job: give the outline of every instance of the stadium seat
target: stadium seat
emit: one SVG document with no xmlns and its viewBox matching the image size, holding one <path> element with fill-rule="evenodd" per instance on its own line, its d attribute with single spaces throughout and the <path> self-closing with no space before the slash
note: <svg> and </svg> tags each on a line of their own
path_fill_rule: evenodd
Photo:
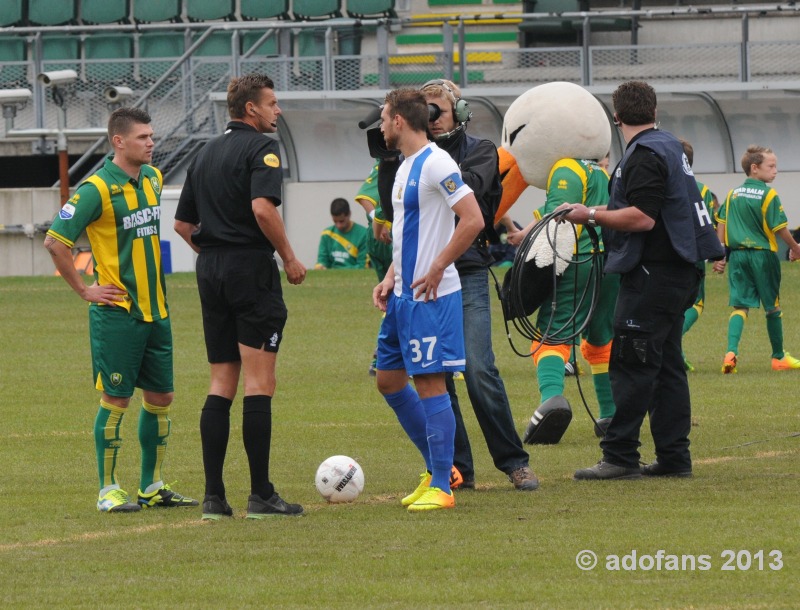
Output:
<svg viewBox="0 0 800 610">
<path fill-rule="evenodd" d="M 117 33 L 113 34 L 93 34 L 86 37 L 84 44 L 84 58 L 86 62 L 86 78 L 92 81 L 99 81 L 111 84 L 125 84 L 133 80 L 133 68 L 131 60 L 133 56 L 133 44 L 132 37 L 125 33 Z M 115 61 L 94 61 L 96 60 L 117 60 Z"/>
<path fill-rule="evenodd" d="M 28 20 L 30 25 L 37 25 L 48 26 L 70 24 L 76 24 L 77 13 L 76 0 L 28 0 Z"/>
<path fill-rule="evenodd" d="M 583 20 L 555 17 L 537 20 L 524 20 L 520 23 L 519 28 L 522 35 L 522 47 L 530 47 L 537 42 L 556 43 L 580 42 L 583 34 Z M 523 0 L 523 13 L 556 13 L 589 11 L 589 6 L 587 0 Z M 633 30 L 633 19 L 619 18 L 596 18 L 589 21 L 591 31 L 618 31 Z"/>
<path fill-rule="evenodd" d="M 240 0 L 240 13 L 243 20 L 282 19 L 289 19 L 289 0 Z"/>
<path fill-rule="evenodd" d="M 274 56 L 278 55 L 278 37 L 277 32 L 273 34 L 261 42 L 251 55 L 262 56 Z M 241 42 L 242 52 L 249 52 L 253 46 L 258 43 L 259 39 L 264 35 L 265 31 L 248 31 L 241 34 Z"/>
<path fill-rule="evenodd" d="M 167 22 L 181 22 L 181 0 L 166 0 L 150 1 L 135 0 L 133 8 L 133 18 L 138 23 Z"/>
<path fill-rule="evenodd" d="M 42 69 L 46 71 L 56 70 L 71 69 L 80 72 L 80 37 L 67 35 L 42 35 L 42 58 L 43 64 Z"/>
<path fill-rule="evenodd" d="M 27 86 L 26 81 L 26 42 L 24 38 L 19 36 L 0 36 L 0 85 L 4 88 L 10 88 Z"/>
<path fill-rule="evenodd" d="M 0 27 L 20 25 L 23 23 L 23 0 L 3 0 L 0 4 Z"/>
<path fill-rule="evenodd" d="M 233 20 L 235 11 L 235 0 L 186 0 L 186 13 L 189 20 L 197 22 L 200 21 L 223 20 Z"/>
<path fill-rule="evenodd" d="M 130 11 L 129 0 L 81 0 L 81 21 L 86 24 L 128 23 Z"/>
<path fill-rule="evenodd" d="M 186 50 L 184 33 L 176 31 L 160 31 L 140 34 L 138 41 L 139 77 L 145 80 L 154 80 L 158 78 L 182 56 Z"/>
<path fill-rule="evenodd" d="M 292 6 L 292 13 L 295 19 L 299 21 L 320 20 L 342 17 L 341 8 L 341 0 L 294 0 Z"/>
<path fill-rule="evenodd" d="M 397 17 L 395 10 L 395 0 L 347 0 L 346 12 L 349 17 L 362 19 L 366 18 Z"/>
</svg>

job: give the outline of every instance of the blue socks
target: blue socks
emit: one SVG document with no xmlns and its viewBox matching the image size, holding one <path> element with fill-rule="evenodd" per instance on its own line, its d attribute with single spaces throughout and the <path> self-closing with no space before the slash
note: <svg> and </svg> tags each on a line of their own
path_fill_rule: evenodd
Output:
<svg viewBox="0 0 800 610">
<path fill-rule="evenodd" d="M 403 389 L 398 392 L 384 395 L 385 400 L 394 411 L 403 429 L 422 455 L 425 461 L 427 470 L 431 471 L 430 454 L 427 436 L 425 409 L 417 393 L 408 383 Z"/>
<path fill-rule="evenodd" d="M 431 471 L 432 475 L 431 486 L 439 488 L 446 493 L 450 493 L 450 476 L 453 463 L 455 428 L 455 418 L 448 393 L 421 400 L 427 420 L 427 440 L 430 452 Z"/>
</svg>

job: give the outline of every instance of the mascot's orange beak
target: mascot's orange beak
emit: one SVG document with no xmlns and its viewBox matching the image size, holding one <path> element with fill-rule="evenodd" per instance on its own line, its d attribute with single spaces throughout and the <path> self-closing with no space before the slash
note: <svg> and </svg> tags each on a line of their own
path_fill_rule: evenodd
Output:
<svg viewBox="0 0 800 610">
<path fill-rule="evenodd" d="M 528 186 L 522 176 L 515 159 L 508 151 L 501 147 L 498 149 L 499 159 L 499 168 L 503 191 L 502 198 L 494 220 L 496 224 L 510 208 L 517 200 L 522 193 Z"/>
</svg>

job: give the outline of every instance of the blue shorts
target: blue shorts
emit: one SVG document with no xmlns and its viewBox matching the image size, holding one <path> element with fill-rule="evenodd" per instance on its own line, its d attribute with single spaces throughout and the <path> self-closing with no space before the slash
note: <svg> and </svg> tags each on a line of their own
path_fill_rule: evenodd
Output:
<svg viewBox="0 0 800 610">
<path fill-rule="evenodd" d="M 378 338 L 376 369 L 381 370 L 392 370 L 405 369 L 410 376 L 446 372 L 465 370 L 465 355 L 463 325 L 463 314 L 461 292 L 457 291 L 426 303 L 390 295 Z"/>
</svg>

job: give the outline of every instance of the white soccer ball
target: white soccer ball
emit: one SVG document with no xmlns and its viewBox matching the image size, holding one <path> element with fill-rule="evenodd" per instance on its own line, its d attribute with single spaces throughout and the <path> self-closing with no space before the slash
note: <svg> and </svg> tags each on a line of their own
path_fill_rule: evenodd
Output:
<svg viewBox="0 0 800 610">
<path fill-rule="evenodd" d="M 315 486 L 320 493 L 329 503 L 342 503 L 354 501 L 363 489 L 365 480 L 363 470 L 357 462 L 349 457 L 341 455 L 335 455 L 323 461 L 317 470 L 315 478 Z"/>
</svg>

